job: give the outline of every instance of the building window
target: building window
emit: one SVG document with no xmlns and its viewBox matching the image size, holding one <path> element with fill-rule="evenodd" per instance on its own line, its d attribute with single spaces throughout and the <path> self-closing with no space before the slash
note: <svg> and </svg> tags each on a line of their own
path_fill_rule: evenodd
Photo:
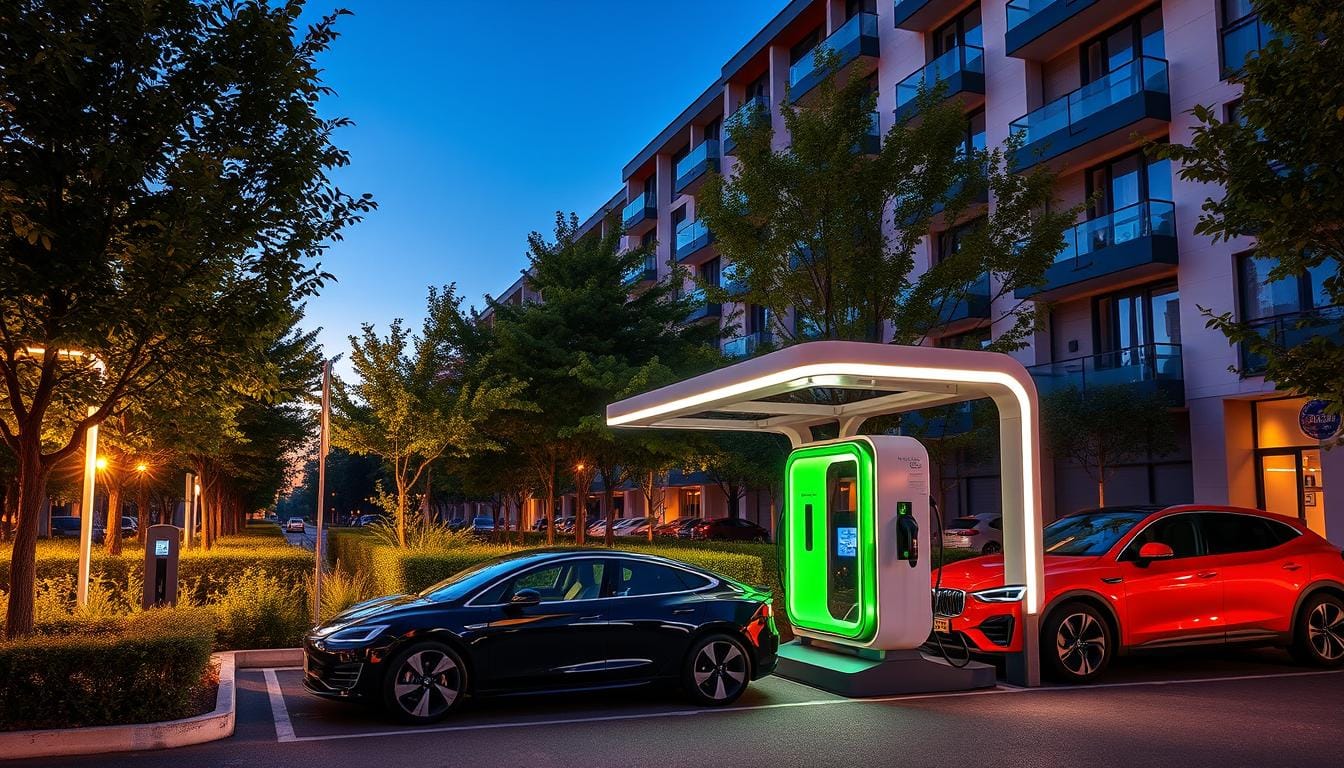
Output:
<svg viewBox="0 0 1344 768">
<path fill-rule="evenodd" d="M 933 47 L 931 60 L 958 46 L 967 46 L 983 48 L 983 38 L 980 7 L 977 2 L 937 29 L 932 36 Z"/>
<path fill-rule="evenodd" d="M 960 334 L 941 337 L 936 340 L 936 346 L 943 348 L 958 349 L 981 350 L 988 348 L 991 343 L 991 336 L 989 327 L 983 327 Z"/>
<path fill-rule="evenodd" d="M 704 284 L 717 287 L 721 286 L 720 279 L 721 275 L 720 260 L 718 256 L 704 263 L 698 268 L 699 278 Z"/>
<path fill-rule="evenodd" d="M 937 233 L 937 248 L 936 261 L 940 263 L 958 252 L 962 241 L 975 227 L 985 222 L 985 217 L 981 216 L 947 230 Z"/>
<path fill-rule="evenodd" d="M 1171 283 L 1130 289 L 1096 298 L 1093 315 L 1096 348 L 1101 355 L 1097 360 L 1098 367 L 1120 367 L 1140 364 L 1149 359 L 1148 348 L 1158 345 L 1177 345 L 1181 344 L 1179 300 L 1177 285 Z M 1163 350 L 1157 349 L 1160 357 Z"/>
<path fill-rule="evenodd" d="M 815 47 L 821 42 L 821 28 L 819 27 L 812 30 L 808 33 L 797 43 L 790 48 L 790 65 L 796 64 L 812 52 Z"/>
<path fill-rule="evenodd" d="M 1221 5 L 1222 6 L 1224 27 L 1230 26 L 1255 13 L 1252 0 L 1222 0 Z"/>
<path fill-rule="evenodd" d="M 1163 33 L 1161 7 L 1156 6 L 1134 17 L 1083 45 L 1080 50 L 1083 84 L 1088 84 L 1124 67 L 1142 56 L 1165 59 L 1165 46 Z"/>
<path fill-rule="evenodd" d="M 717 117 L 704 127 L 704 139 L 715 141 L 720 140 L 722 120 Z"/>
<path fill-rule="evenodd" d="M 680 498 L 680 517 L 700 517 L 702 514 L 702 493 L 700 488 L 682 488 Z"/>
<path fill-rule="evenodd" d="M 1088 218 L 1095 219 L 1147 200 L 1172 201 L 1172 178 L 1170 161 L 1166 159 L 1148 159 L 1143 151 L 1139 150 L 1091 168 L 1086 172 L 1086 192 L 1089 199 Z"/>
<path fill-rule="evenodd" d="M 1270 273 L 1276 264 L 1275 260 L 1247 252 L 1239 257 L 1239 283 L 1241 320 L 1252 321 L 1314 310 L 1333 306 L 1323 282 L 1332 274 L 1332 262 L 1327 261 L 1300 275 L 1289 275 L 1271 280 Z"/>
</svg>

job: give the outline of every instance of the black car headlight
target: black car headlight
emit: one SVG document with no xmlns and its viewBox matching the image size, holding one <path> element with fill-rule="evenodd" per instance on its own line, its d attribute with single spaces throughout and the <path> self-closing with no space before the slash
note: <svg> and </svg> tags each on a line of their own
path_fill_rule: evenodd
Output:
<svg viewBox="0 0 1344 768">
<path fill-rule="evenodd" d="M 387 629 L 389 625 L 333 625 L 328 627 L 320 628 L 314 632 L 314 637 L 322 641 L 329 647 L 355 647 L 371 642 Z"/>
</svg>

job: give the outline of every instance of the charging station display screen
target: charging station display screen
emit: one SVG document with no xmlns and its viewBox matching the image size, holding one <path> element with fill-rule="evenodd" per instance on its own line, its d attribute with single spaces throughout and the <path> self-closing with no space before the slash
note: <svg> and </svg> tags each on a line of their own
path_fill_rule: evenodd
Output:
<svg viewBox="0 0 1344 768">
<path fill-rule="evenodd" d="M 857 528 L 851 527 L 837 529 L 836 556 L 842 558 L 853 558 L 857 556 Z"/>
</svg>

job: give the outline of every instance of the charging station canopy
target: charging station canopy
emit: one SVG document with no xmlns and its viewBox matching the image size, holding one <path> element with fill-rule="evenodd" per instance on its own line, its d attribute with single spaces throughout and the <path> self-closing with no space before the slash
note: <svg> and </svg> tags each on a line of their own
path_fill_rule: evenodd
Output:
<svg viewBox="0 0 1344 768">
<path fill-rule="evenodd" d="M 614 427 L 754 431 L 774 432 L 787 436 L 795 448 L 814 443 L 812 427 L 838 425 L 838 439 L 854 437 L 869 418 L 985 398 L 993 399 L 999 415 L 1005 583 L 1024 585 L 1021 669 L 1020 682 L 1030 685 L 1039 684 L 1038 625 L 1042 602 L 1043 570 L 1038 400 L 1035 385 L 1025 368 L 1006 353 L 828 340 L 795 345 L 611 404 L 607 408 L 607 424 Z"/>
</svg>

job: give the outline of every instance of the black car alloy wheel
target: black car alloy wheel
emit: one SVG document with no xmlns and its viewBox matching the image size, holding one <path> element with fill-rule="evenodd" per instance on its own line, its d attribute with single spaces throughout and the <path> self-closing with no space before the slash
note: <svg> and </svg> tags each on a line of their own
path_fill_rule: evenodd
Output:
<svg viewBox="0 0 1344 768">
<path fill-rule="evenodd" d="M 694 645 L 689 657 L 686 686 L 693 698 L 700 703 L 710 705 L 724 705 L 735 701 L 747 687 L 750 668 L 747 652 L 742 643 L 729 635 L 717 634 L 705 637 Z"/>
<path fill-rule="evenodd" d="M 439 643 L 420 643 L 409 648 L 397 655 L 389 666 L 389 674 L 386 680 L 385 701 L 392 713 L 402 720 L 413 723 L 430 723 L 445 717 L 464 697 L 466 680 L 464 664 L 458 654 L 447 646 Z"/>
</svg>

